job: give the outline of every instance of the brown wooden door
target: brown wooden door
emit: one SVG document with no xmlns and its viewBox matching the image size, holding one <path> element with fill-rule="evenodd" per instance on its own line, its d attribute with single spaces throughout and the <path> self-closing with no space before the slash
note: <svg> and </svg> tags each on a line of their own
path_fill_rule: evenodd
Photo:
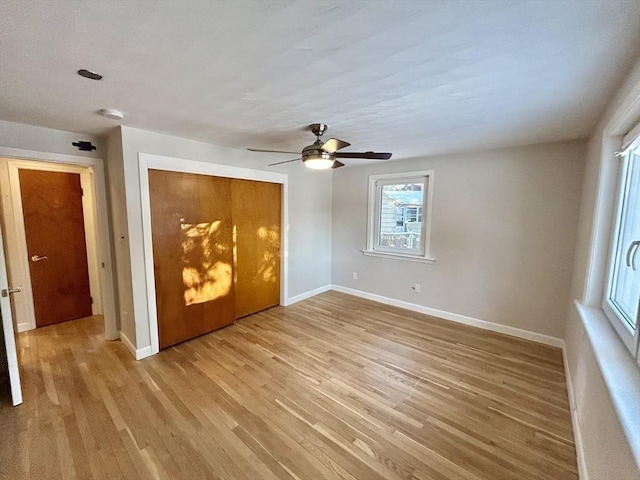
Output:
<svg viewBox="0 0 640 480">
<path fill-rule="evenodd" d="M 281 184 L 232 179 L 232 215 L 235 231 L 235 317 L 239 318 L 280 304 L 280 256 L 281 234 Z"/>
<path fill-rule="evenodd" d="M 234 322 L 233 254 L 231 210 L 231 180 L 225 178 L 149 169 L 149 178 L 156 301 L 158 317 L 159 345 L 163 348 L 206 333 Z"/>
<path fill-rule="evenodd" d="M 23 169 L 19 169 L 19 177 L 34 305 L 36 326 L 40 327 L 73 319 L 90 316 L 92 312 L 82 202 L 82 192 L 79 174 Z"/>
</svg>

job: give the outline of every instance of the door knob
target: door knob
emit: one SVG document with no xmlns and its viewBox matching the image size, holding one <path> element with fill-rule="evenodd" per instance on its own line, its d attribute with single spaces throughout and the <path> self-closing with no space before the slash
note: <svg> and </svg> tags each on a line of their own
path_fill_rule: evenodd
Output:
<svg viewBox="0 0 640 480">
<path fill-rule="evenodd" d="M 31 257 L 31 261 L 34 262 L 38 262 L 49 258 L 46 256 L 47 255 L 43 256 L 34 255 Z"/>
<path fill-rule="evenodd" d="M 6 297 L 10 294 L 18 293 L 22 291 L 22 287 L 20 286 L 18 286 L 14 288 L 2 289 L 1 293 L 2 297 Z"/>
</svg>

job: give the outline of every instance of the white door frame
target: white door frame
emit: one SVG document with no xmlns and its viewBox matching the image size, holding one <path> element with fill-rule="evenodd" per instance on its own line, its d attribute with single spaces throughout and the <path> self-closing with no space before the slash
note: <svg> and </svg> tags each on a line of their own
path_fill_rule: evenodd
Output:
<svg viewBox="0 0 640 480">
<path fill-rule="evenodd" d="M 90 293 L 93 300 L 91 308 L 93 315 L 103 314 L 102 298 L 99 275 L 100 268 L 99 257 L 97 249 L 98 239 L 95 218 L 95 202 L 92 185 L 93 181 L 92 167 L 81 167 L 65 164 L 57 164 L 19 160 L 8 160 L 9 179 L 11 196 L 19 255 L 13 262 L 20 263 L 19 268 L 22 277 L 22 281 L 24 310 L 16 308 L 16 321 L 19 332 L 36 328 L 36 323 L 33 296 L 33 288 L 31 282 L 23 207 L 21 199 L 21 189 L 18 170 L 22 169 L 79 174 L 83 191 L 82 202 Z M 26 313 L 26 318 L 21 318 L 23 313 Z M 39 252 L 45 254 L 48 252 Z"/>
<path fill-rule="evenodd" d="M 12 285 L 22 285 L 23 293 L 14 298 L 14 303 L 18 332 L 35 328 L 35 319 L 32 290 L 27 253 L 24 223 L 18 173 L 19 168 L 75 173 L 80 174 L 83 191 L 83 208 L 91 293 L 94 301 L 92 307 L 93 314 L 103 314 L 105 324 L 105 336 L 109 341 L 119 338 L 116 316 L 109 228 L 108 221 L 104 164 L 102 159 L 40 152 L 0 147 L 0 155 L 2 159 L 0 173 L 0 188 L 2 192 L 2 205 L 5 218 L 7 245 L 11 259 L 20 259 L 9 263 L 9 275 Z"/>
<path fill-rule="evenodd" d="M 0 290 L 7 292 L 7 296 L 0 296 L 0 309 L 2 320 L 2 324 L 9 377 L 12 402 L 14 406 L 21 404 L 23 400 L 20 378 L 14 329 L 11 308 L 11 303 L 10 286 L 7 275 L 5 254 L 3 246 L 2 231 L 0 227 Z"/>
<path fill-rule="evenodd" d="M 213 176 L 259 181 L 282 184 L 281 213 L 281 269 L 280 304 L 285 306 L 288 292 L 288 175 L 280 173 L 263 171 L 206 162 L 175 158 L 151 154 L 139 153 L 140 191 L 142 215 L 144 258 L 147 286 L 147 307 L 149 319 L 149 327 L 151 347 L 151 354 L 159 353 L 159 340 L 153 255 L 149 183 L 148 170 L 153 169 Z"/>
</svg>

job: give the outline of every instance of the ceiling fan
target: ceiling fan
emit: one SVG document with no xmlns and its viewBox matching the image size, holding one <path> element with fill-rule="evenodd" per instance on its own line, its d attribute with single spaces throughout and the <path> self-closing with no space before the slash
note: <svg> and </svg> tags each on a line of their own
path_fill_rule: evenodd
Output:
<svg viewBox="0 0 640 480">
<path fill-rule="evenodd" d="M 343 158 L 357 158 L 373 160 L 387 160 L 391 158 L 392 153 L 379 153 L 370 151 L 366 152 L 338 152 L 338 150 L 350 146 L 350 143 L 334 138 L 330 138 L 326 142 L 322 142 L 321 137 L 328 129 L 327 124 L 315 123 L 308 127 L 316 137 L 316 141 L 312 144 L 304 147 L 301 153 L 288 151 L 271 150 L 248 148 L 249 151 L 257 152 L 276 153 L 287 153 L 301 155 L 301 157 L 290 160 L 269 164 L 269 166 L 277 165 L 302 160 L 305 166 L 312 169 L 318 169 L 339 168 L 345 164 L 336 159 Z"/>
</svg>

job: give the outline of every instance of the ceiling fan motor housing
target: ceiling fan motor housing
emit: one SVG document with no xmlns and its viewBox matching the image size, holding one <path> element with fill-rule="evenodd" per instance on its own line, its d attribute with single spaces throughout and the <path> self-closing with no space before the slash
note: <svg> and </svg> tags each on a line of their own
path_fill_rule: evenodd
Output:
<svg viewBox="0 0 640 480">
<path fill-rule="evenodd" d="M 335 160 L 335 153 L 330 153 L 322 149 L 323 141 L 318 140 L 311 145 L 304 147 L 301 154 L 303 162 L 310 158 L 318 159 L 319 158 L 330 160 Z"/>
</svg>

